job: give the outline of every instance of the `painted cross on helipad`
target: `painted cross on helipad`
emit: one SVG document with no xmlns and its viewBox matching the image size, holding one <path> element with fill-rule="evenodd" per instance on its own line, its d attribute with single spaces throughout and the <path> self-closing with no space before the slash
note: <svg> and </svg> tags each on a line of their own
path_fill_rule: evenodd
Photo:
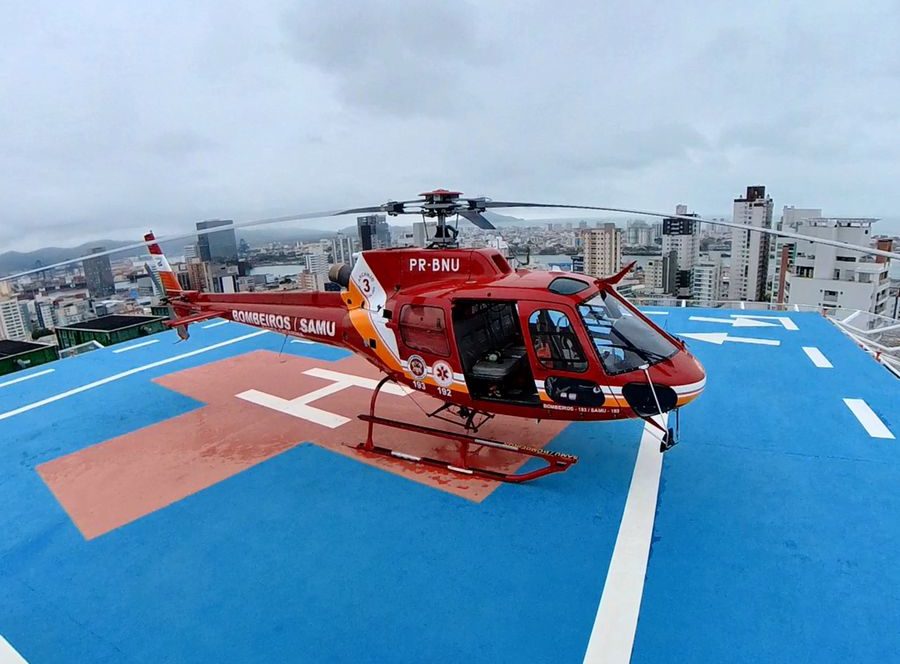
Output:
<svg viewBox="0 0 900 664">
<path fill-rule="evenodd" d="M 189 496 L 307 441 L 415 481 L 476 501 L 484 500 L 497 486 L 495 482 L 464 477 L 436 468 L 428 468 L 380 456 L 365 455 L 354 448 L 365 439 L 366 425 L 355 416 L 367 409 L 371 392 L 380 375 L 371 365 L 354 355 L 334 363 L 298 356 L 281 357 L 267 351 L 258 351 L 160 377 L 155 382 L 207 404 L 201 408 L 39 465 L 38 472 L 86 538 L 94 538 Z M 514 430 L 517 443 L 541 448 L 564 428 L 564 424 L 497 417 L 481 430 L 486 437 L 505 438 Z M 380 414 L 394 420 L 425 423 L 424 409 L 434 408 L 438 403 L 418 393 L 405 396 L 406 389 L 392 384 L 379 402 Z M 456 446 L 446 441 L 404 432 L 380 432 L 391 439 L 392 445 L 405 451 L 455 460 Z M 478 460 L 501 470 L 515 470 L 522 464 L 504 452 L 484 449 Z"/>
</svg>

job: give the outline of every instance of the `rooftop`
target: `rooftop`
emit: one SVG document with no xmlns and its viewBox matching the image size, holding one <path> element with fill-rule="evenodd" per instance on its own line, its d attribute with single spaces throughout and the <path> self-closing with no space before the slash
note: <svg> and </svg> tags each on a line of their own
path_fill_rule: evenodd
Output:
<svg viewBox="0 0 900 664">
<path fill-rule="evenodd" d="M 123 315 L 109 315 L 90 320 L 65 326 L 60 326 L 56 329 L 68 329 L 106 331 L 113 331 L 144 324 L 162 319 L 161 317 L 151 316 Z"/>
<path fill-rule="evenodd" d="M 568 471 L 525 485 L 500 485 L 360 456 L 347 445 L 364 439 L 365 425 L 354 417 L 368 406 L 374 369 L 340 350 L 298 340 L 283 345 L 283 336 L 219 320 L 193 326 L 191 339 L 177 345 L 175 331 L 16 373 L 16 385 L 0 385 L 0 661 L 7 643 L 28 662 L 115 661 L 629 661 L 863 661 L 893 661 L 900 650 L 900 496 L 899 381 L 831 323 L 815 313 L 646 307 L 647 315 L 686 339 L 709 373 L 707 389 L 681 416 L 681 443 L 663 456 L 641 421 L 556 425 L 498 418 L 484 434 L 576 454 L 580 461 Z M 415 422 L 420 409 L 408 396 L 385 395 L 385 415 Z M 375 430 L 400 450 L 433 444 Z"/>
<path fill-rule="evenodd" d="M 0 339 L 0 358 L 12 356 L 43 349 L 50 346 L 43 344 L 19 341 L 4 339 Z"/>
</svg>

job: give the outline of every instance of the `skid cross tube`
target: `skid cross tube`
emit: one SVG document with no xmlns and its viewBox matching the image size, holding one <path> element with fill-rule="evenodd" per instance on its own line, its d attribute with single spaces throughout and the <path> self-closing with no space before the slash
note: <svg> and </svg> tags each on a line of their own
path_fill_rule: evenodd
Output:
<svg viewBox="0 0 900 664">
<path fill-rule="evenodd" d="M 514 483 L 526 482 L 548 474 L 565 471 L 578 460 L 572 455 L 473 436 L 467 434 L 447 431 L 410 423 L 386 419 L 375 415 L 375 407 L 378 395 L 382 387 L 391 377 L 385 376 L 377 385 L 371 399 L 369 413 L 358 415 L 359 419 L 368 422 L 367 440 L 357 446 L 357 450 L 410 462 L 419 463 L 452 471 L 463 475 Z M 374 444 L 373 431 L 375 424 L 456 441 L 459 447 L 459 460 L 458 465 L 442 460 L 405 453 Z M 524 473 L 510 473 L 472 465 L 469 461 L 469 452 L 473 448 L 480 449 L 484 447 L 501 450 L 527 458 L 538 458 L 546 462 L 546 466 Z"/>
</svg>

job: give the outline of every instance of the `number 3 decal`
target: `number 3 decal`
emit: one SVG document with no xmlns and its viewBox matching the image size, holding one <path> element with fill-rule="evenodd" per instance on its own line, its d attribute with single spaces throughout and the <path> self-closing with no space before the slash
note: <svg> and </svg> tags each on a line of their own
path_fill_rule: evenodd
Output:
<svg viewBox="0 0 900 664">
<path fill-rule="evenodd" d="M 372 289 L 370 280 L 367 276 L 361 279 L 363 293 L 367 295 L 371 293 Z"/>
</svg>

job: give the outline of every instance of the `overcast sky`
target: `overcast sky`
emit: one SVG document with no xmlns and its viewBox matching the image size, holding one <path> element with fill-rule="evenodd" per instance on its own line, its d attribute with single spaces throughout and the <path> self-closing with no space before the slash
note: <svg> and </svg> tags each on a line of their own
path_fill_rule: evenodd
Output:
<svg viewBox="0 0 900 664">
<path fill-rule="evenodd" d="M 823 207 L 831 215 L 900 216 L 900 2 L 845 2 L 720 2 L 666 3 L 655 1 L 367 2 L 116 2 L 0 1 L 0 251 L 109 238 L 134 239 L 149 226 L 159 233 L 188 230 L 195 220 L 214 217 L 245 219 L 404 198 L 441 185 L 473 195 L 671 210 L 680 201 L 705 214 L 730 213 L 731 199 L 749 184 L 767 184 L 777 206 Z"/>
</svg>

